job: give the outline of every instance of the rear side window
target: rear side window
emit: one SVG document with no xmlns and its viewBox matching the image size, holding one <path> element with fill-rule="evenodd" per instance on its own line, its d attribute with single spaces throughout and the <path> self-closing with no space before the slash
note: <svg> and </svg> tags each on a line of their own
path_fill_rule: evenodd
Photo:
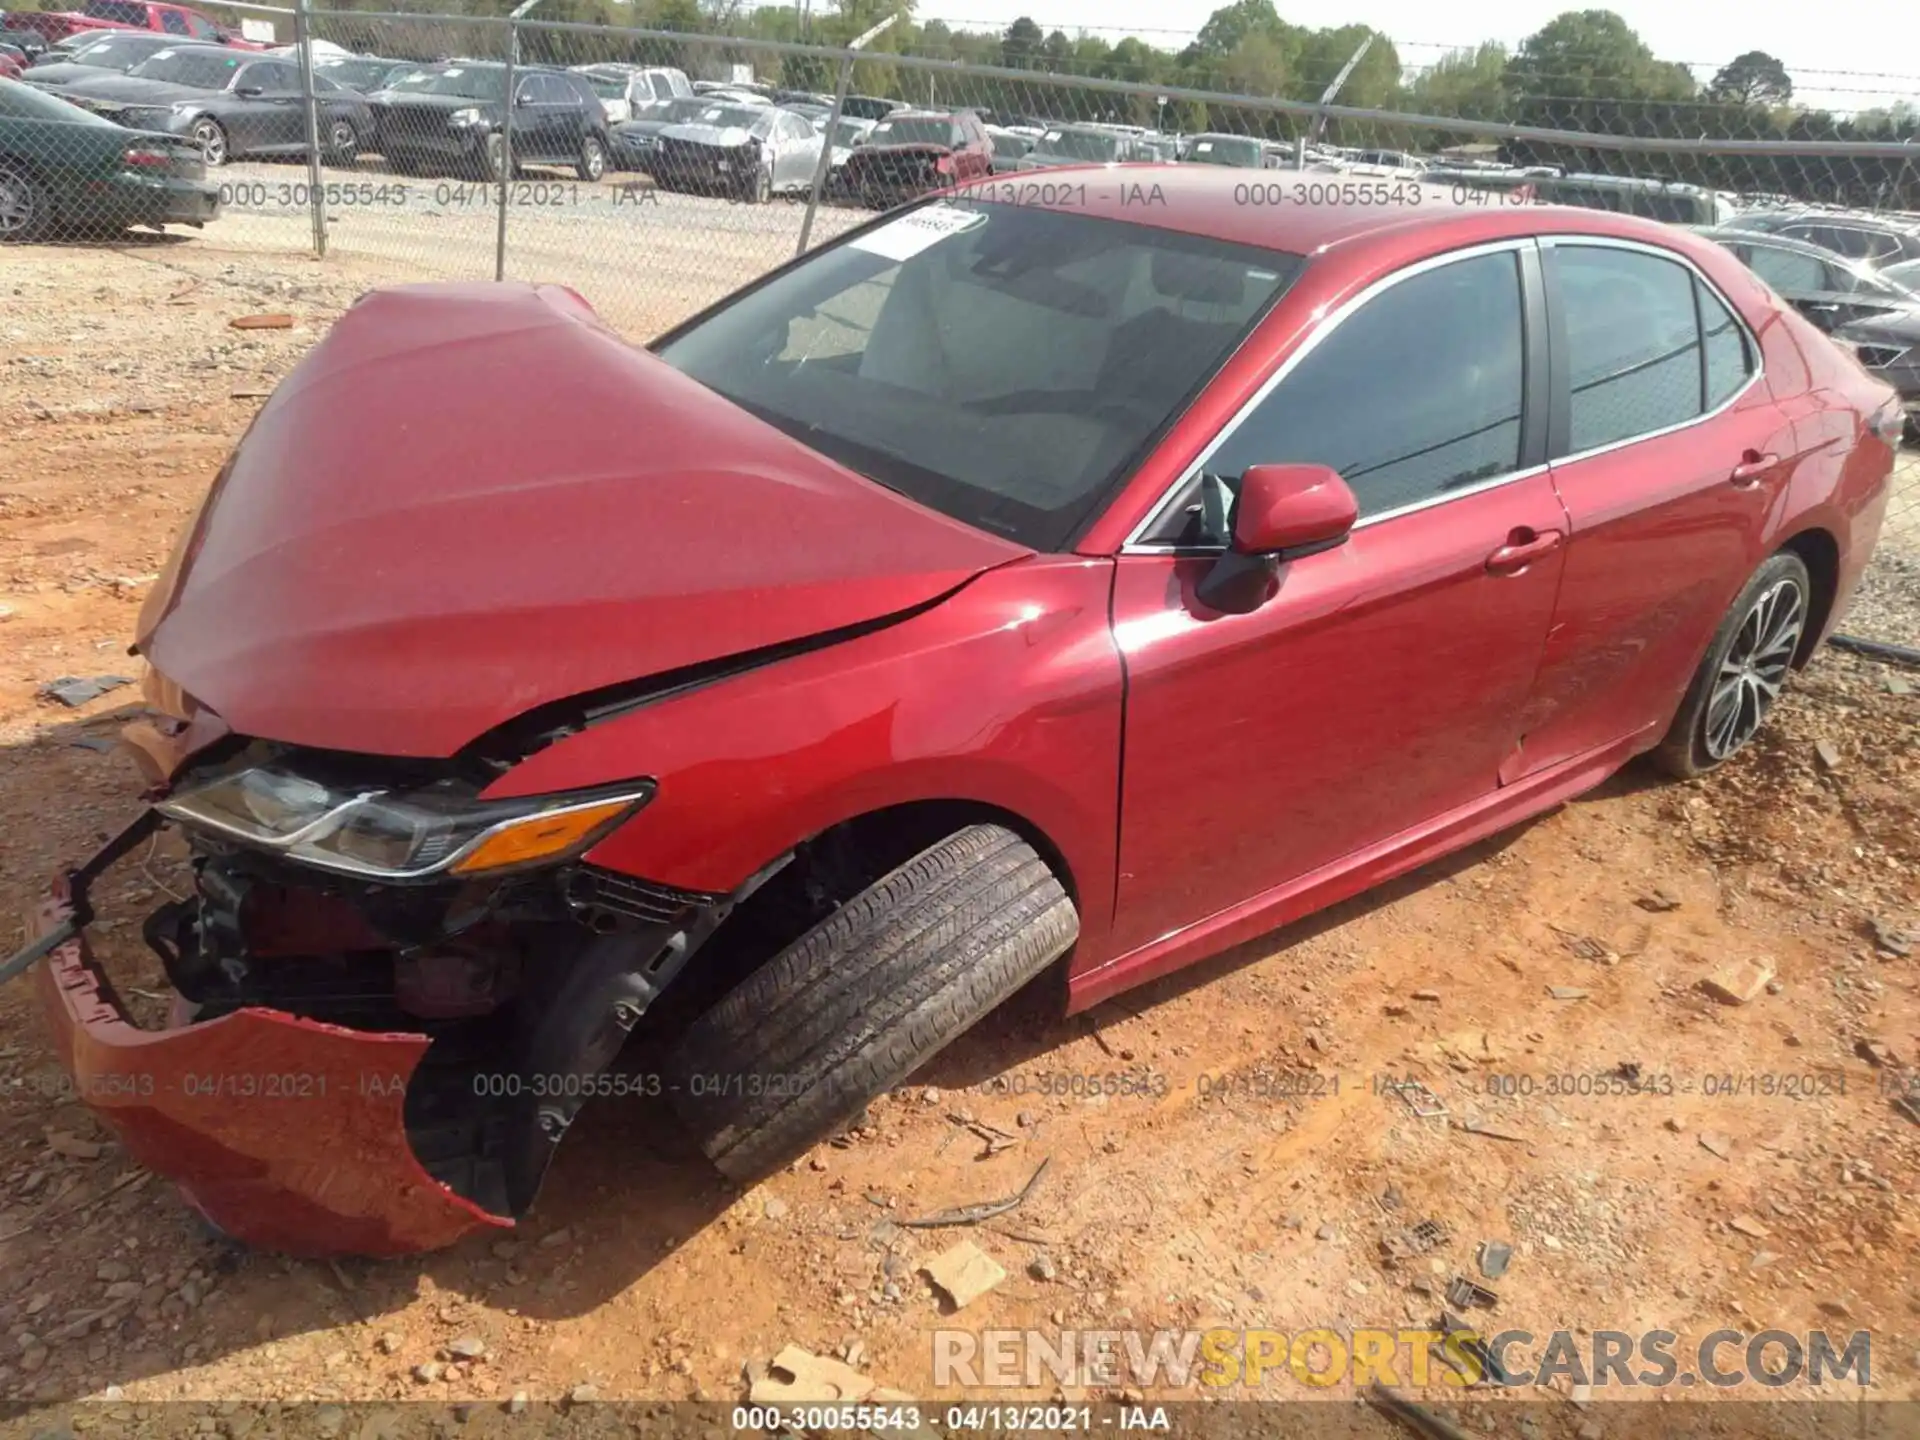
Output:
<svg viewBox="0 0 1920 1440">
<path fill-rule="evenodd" d="M 1570 453 L 1584 452 L 1680 424 L 1703 413 L 1702 349 L 1692 273 L 1683 265 L 1641 252 L 1609 246 L 1553 246 L 1549 251 L 1565 323 L 1570 389 Z"/>
<path fill-rule="evenodd" d="M 1703 341 L 1705 409 L 1712 410 L 1729 400 L 1746 382 L 1754 368 L 1748 340 L 1743 328 L 1716 294 L 1696 277 L 1696 298 Z"/>
<path fill-rule="evenodd" d="M 1233 484 L 1252 464 L 1315 461 L 1337 470 L 1353 490 L 1363 519 L 1422 503 L 1519 468 L 1523 390 L 1523 330 L 1518 262 L 1513 252 L 1505 251 L 1456 261 L 1408 277 L 1367 301 L 1324 337 L 1207 461 L 1204 470 Z"/>
<path fill-rule="evenodd" d="M 1784 295 L 1821 291 L 1827 288 L 1827 267 L 1815 257 L 1773 246 L 1754 244 L 1746 248 L 1749 267 L 1774 290 Z"/>
</svg>

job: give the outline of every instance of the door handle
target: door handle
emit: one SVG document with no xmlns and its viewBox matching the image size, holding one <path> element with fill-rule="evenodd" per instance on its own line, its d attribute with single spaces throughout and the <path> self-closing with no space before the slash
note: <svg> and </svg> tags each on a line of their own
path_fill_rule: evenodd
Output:
<svg viewBox="0 0 1920 1440">
<path fill-rule="evenodd" d="M 1516 527 L 1509 535 L 1507 543 L 1494 550 L 1485 561 L 1485 570 L 1494 575 L 1510 575 L 1519 573 L 1534 561 L 1558 548 L 1564 540 L 1564 533 L 1558 530 L 1535 531 L 1528 527 Z"/>
<path fill-rule="evenodd" d="M 1737 488 L 1751 488 L 1780 463 L 1780 457 L 1774 453 L 1762 454 L 1750 450 L 1745 453 L 1741 462 L 1735 466 L 1729 477 L 1731 483 Z"/>
</svg>

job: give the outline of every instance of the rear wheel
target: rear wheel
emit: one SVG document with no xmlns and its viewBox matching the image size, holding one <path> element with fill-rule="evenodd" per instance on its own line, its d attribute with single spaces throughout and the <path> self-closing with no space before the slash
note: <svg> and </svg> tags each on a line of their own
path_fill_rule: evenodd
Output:
<svg viewBox="0 0 1920 1440">
<path fill-rule="evenodd" d="M 1060 883 L 1032 845 L 1002 826 L 978 823 L 951 835 L 880 878 L 761 966 L 689 1026 L 670 1061 L 673 1103 L 709 1158 L 727 1176 L 746 1182 L 778 1169 L 836 1131 L 1070 949 L 1078 934 L 1077 913 Z"/>
<path fill-rule="evenodd" d="M 1766 561 L 1742 589 L 1715 634 L 1667 735 L 1654 753 L 1655 762 L 1672 775 L 1687 779 L 1715 768 L 1743 748 L 1759 730 L 1784 685 L 1803 638 L 1810 609 L 1811 585 L 1808 569 L 1797 555 L 1783 550 Z"/>
<path fill-rule="evenodd" d="M 596 182 L 604 175 L 607 165 L 606 148 L 597 135 L 588 134 L 583 139 L 576 167 L 578 178 L 585 182 Z"/>
<path fill-rule="evenodd" d="M 358 152 L 359 138 L 351 123 L 344 119 L 335 119 L 328 124 L 324 147 L 326 158 L 333 163 L 346 166 L 354 165 Z"/>
<path fill-rule="evenodd" d="M 229 141 L 223 127 L 215 120 L 209 117 L 202 117 L 194 122 L 189 133 L 192 140 L 200 147 L 206 165 L 211 168 L 223 165 L 229 158 Z"/>
<path fill-rule="evenodd" d="M 52 212 L 50 199 L 41 183 L 23 168 L 0 162 L 0 241 L 28 241 L 43 235 L 51 223 Z"/>
</svg>

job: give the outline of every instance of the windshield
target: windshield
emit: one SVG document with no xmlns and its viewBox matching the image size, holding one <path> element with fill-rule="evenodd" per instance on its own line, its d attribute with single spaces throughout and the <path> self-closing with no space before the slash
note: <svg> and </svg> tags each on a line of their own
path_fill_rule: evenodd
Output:
<svg viewBox="0 0 1920 1440">
<path fill-rule="evenodd" d="M 842 114 L 856 118 L 878 120 L 893 112 L 898 106 L 893 102 L 872 97 L 848 96 L 842 104 Z"/>
<path fill-rule="evenodd" d="M 1021 158 L 1032 148 L 1032 142 L 1024 137 L 1008 134 L 997 134 L 990 137 L 995 155 L 1002 158 Z"/>
<path fill-rule="evenodd" d="M 628 90 L 625 79 L 613 79 L 593 74 L 582 74 L 581 78 L 585 80 L 597 96 L 603 99 L 624 99 Z"/>
<path fill-rule="evenodd" d="M 843 118 L 836 122 L 832 134 L 834 144 L 849 147 L 860 143 L 871 128 L 870 123 Z"/>
<path fill-rule="evenodd" d="M 943 117 L 914 118 L 882 120 L 873 127 L 869 139 L 874 145 L 901 144 L 927 144 L 948 145 L 952 137 L 952 123 Z"/>
<path fill-rule="evenodd" d="M 811 447 L 929 507 L 1040 549 L 1059 548 L 1298 273 L 1300 257 L 1157 228 L 1028 206 L 946 201 L 923 205 L 815 254 L 658 345 L 666 362 Z"/>
<path fill-rule="evenodd" d="M 1076 159 L 1096 161 L 1111 161 L 1117 159 L 1120 152 L 1120 138 L 1110 133 L 1079 130 L 1049 130 L 1041 141 L 1034 147 L 1036 151 Z"/>
<path fill-rule="evenodd" d="M 485 100 L 501 100 L 504 90 L 504 70 L 500 67 L 488 66 L 454 65 L 435 70 L 416 71 L 400 77 L 390 88 L 402 94 L 430 95 Z"/>
<path fill-rule="evenodd" d="M 116 71 L 124 71 L 155 54 L 157 48 L 152 38 L 141 36 L 114 36 L 80 47 L 68 57 L 71 63 Z"/>
<path fill-rule="evenodd" d="M 30 119 L 119 128 L 112 121 L 21 83 L 8 79 L 0 79 L 0 117 L 15 119 Z"/>
<path fill-rule="evenodd" d="M 710 101 L 690 123 L 719 128 L 742 128 L 761 132 L 770 124 L 771 110 L 766 108 L 723 105 L 713 105 Z"/>
<path fill-rule="evenodd" d="M 394 62 L 384 60 L 362 59 L 315 60 L 315 72 L 339 84 L 354 87 L 373 84 L 382 80 L 397 68 Z"/>
<path fill-rule="evenodd" d="M 1194 141 L 1187 157 L 1190 162 L 1243 167 L 1260 167 L 1264 160 L 1263 146 L 1259 141 L 1240 137 L 1202 136 Z"/>
<path fill-rule="evenodd" d="M 157 52 L 127 72 L 130 76 L 208 90 L 225 89 L 242 60 L 217 49 L 199 50 L 164 50 Z"/>
</svg>

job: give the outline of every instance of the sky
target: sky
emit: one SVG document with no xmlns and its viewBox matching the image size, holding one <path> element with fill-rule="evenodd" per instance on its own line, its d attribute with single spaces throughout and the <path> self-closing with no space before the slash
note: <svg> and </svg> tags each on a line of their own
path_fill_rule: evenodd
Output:
<svg viewBox="0 0 1920 1440">
<path fill-rule="evenodd" d="M 1797 101 L 1847 112 L 1906 98 L 1920 102 L 1920 5 L 1911 0 L 1796 0 L 1510 0 L 1505 3 L 1446 7 L 1429 0 L 1276 0 L 1276 8 L 1286 21 L 1315 28 L 1363 22 L 1393 38 L 1404 65 L 1425 65 L 1452 49 L 1492 39 L 1515 45 L 1563 9 L 1610 8 L 1624 17 L 1660 58 L 1692 64 L 1702 79 L 1741 51 L 1759 48 L 1783 60 L 1795 80 Z M 1165 48 L 1177 48 L 1191 38 L 1220 0 L 917 0 L 915 18 L 980 29 L 1002 29 L 1021 13 L 1031 15 L 1045 30 L 1094 31 L 1114 40 L 1128 33 Z"/>
</svg>

